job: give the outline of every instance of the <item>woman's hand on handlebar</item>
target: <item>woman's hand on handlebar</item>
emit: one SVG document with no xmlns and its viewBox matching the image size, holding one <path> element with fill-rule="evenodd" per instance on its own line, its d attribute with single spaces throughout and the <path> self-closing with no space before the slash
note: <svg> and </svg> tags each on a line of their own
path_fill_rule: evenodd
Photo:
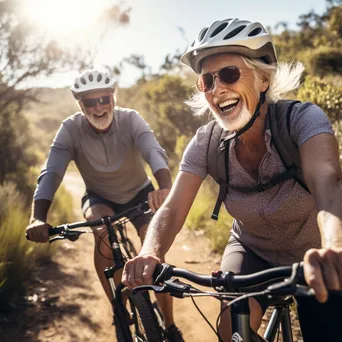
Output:
<svg viewBox="0 0 342 342">
<path fill-rule="evenodd" d="M 35 220 L 27 226 L 26 231 L 26 236 L 27 240 L 38 242 L 48 242 L 49 240 L 49 229 L 52 226 L 45 222 L 39 220 Z"/>
<path fill-rule="evenodd" d="M 160 259 L 154 256 L 150 255 L 139 255 L 132 259 L 127 261 L 125 265 L 122 277 L 122 282 L 126 287 L 132 288 L 143 285 L 149 285 L 153 283 L 153 279 L 152 278 L 156 265 L 161 263 Z"/>
<path fill-rule="evenodd" d="M 312 287 L 315 293 L 317 300 L 324 303 L 328 298 L 328 290 L 335 290 L 342 291 L 342 248 L 335 248 L 327 249 L 321 248 L 323 249 L 311 249 L 307 251 L 304 257 L 304 273 L 306 282 Z"/>
</svg>

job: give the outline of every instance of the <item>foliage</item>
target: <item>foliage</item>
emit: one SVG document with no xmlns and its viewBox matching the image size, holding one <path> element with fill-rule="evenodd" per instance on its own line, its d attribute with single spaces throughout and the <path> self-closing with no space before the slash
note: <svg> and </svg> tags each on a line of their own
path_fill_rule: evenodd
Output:
<svg viewBox="0 0 342 342">
<path fill-rule="evenodd" d="M 311 57 L 309 60 L 309 69 L 311 74 L 315 74 L 322 77 L 323 76 L 330 73 L 331 74 L 335 73 L 341 75 L 342 73 L 342 52 L 341 48 L 335 48 L 324 46 L 322 46 L 312 52 Z"/>
<path fill-rule="evenodd" d="M 342 120 L 341 112 L 342 106 L 342 87 L 337 87 L 327 82 L 323 79 L 313 76 L 307 76 L 304 83 L 298 92 L 297 96 L 299 100 L 304 101 L 309 101 L 314 103 L 321 107 L 327 114 L 332 121 Z"/>
<path fill-rule="evenodd" d="M 11 303 L 11 301 L 16 299 L 17 294 L 21 291 L 25 281 L 31 277 L 34 270 L 39 262 L 50 257 L 51 249 L 50 244 L 37 244 L 26 240 L 25 235 L 25 228 L 29 220 L 30 212 L 23 197 L 16 189 L 16 185 L 12 183 L 5 183 L 0 188 L 0 201 L 2 204 L 0 211 L 0 238 L 1 242 L 0 249 L 0 307 L 4 307 Z M 51 216 L 50 222 L 53 223 L 67 222 L 73 219 L 72 203 L 70 197 L 62 187 L 56 195 L 56 200 L 53 206 Z"/>
</svg>

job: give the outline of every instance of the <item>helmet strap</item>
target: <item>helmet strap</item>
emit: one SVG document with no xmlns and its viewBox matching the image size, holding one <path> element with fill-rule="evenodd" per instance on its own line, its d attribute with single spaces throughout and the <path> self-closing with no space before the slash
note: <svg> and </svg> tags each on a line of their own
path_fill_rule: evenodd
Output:
<svg viewBox="0 0 342 342">
<path fill-rule="evenodd" d="M 266 93 L 268 89 L 268 87 L 266 90 L 260 93 L 259 101 L 256 107 L 255 111 L 253 115 L 249 121 L 243 128 L 238 131 L 228 135 L 224 140 L 225 142 L 229 142 L 228 141 L 236 138 L 241 135 L 245 132 L 250 128 L 251 128 L 257 118 L 260 114 L 260 109 L 262 105 L 265 101 Z"/>
</svg>

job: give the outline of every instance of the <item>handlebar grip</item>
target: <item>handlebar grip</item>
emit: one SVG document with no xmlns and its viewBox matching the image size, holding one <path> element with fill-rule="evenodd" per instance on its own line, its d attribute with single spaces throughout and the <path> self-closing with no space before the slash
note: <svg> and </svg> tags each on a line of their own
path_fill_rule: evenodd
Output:
<svg viewBox="0 0 342 342">
<path fill-rule="evenodd" d="M 173 275 L 173 273 L 172 272 L 175 267 L 169 264 L 165 263 L 161 264 L 157 264 L 154 271 L 152 278 L 153 278 L 153 282 L 156 284 L 164 282 L 165 280 L 169 280 Z"/>
<path fill-rule="evenodd" d="M 60 234 L 63 230 L 64 232 L 64 228 L 62 227 L 51 227 L 52 228 L 49 228 L 48 232 L 50 237 L 51 236 Z"/>
<path fill-rule="evenodd" d="M 156 283 L 156 281 L 159 276 L 163 270 L 163 265 L 161 264 L 157 264 L 153 273 L 152 278 L 153 279 L 153 283 Z"/>
</svg>

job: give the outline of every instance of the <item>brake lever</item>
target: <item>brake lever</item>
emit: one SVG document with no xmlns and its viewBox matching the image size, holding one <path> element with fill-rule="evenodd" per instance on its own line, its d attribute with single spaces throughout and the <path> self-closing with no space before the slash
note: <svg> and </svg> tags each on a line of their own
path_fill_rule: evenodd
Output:
<svg viewBox="0 0 342 342">
<path fill-rule="evenodd" d="M 192 286 L 188 284 L 180 282 L 178 279 L 172 279 L 170 280 L 166 280 L 162 286 L 156 285 L 146 285 L 137 287 L 133 289 L 133 293 L 140 291 L 152 290 L 158 293 L 168 293 L 172 296 L 179 298 L 184 298 L 184 294 L 187 293 L 196 293 L 201 292 Z"/>
<path fill-rule="evenodd" d="M 58 236 L 56 236 L 50 239 L 49 242 L 50 243 L 54 242 L 58 240 L 68 239 L 69 240 L 73 242 L 77 240 L 78 239 L 80 235 L 84 233 L 83 231 L 74 231 L 69 230 L 65 231 Z"/>
<path fill-rule="evenodd" d="M 151 290 L 157 293 L 165 293 L 167 292 L 166 287 L 164 284 L 163 286 L 157 285 L 144 285 L 136 287 L 132 290 L 132 292 L 133 296 L 139 292 L 143 291 L 147 291 Z"/>
<path fill-rule="evenodd" d="M 50 243 L 54 242 L 58 240 L 62 240 L 66 238 L 63 236 L 56 236 L 50 239 L 49 240 L 48 242 Z"/>
</svg>

